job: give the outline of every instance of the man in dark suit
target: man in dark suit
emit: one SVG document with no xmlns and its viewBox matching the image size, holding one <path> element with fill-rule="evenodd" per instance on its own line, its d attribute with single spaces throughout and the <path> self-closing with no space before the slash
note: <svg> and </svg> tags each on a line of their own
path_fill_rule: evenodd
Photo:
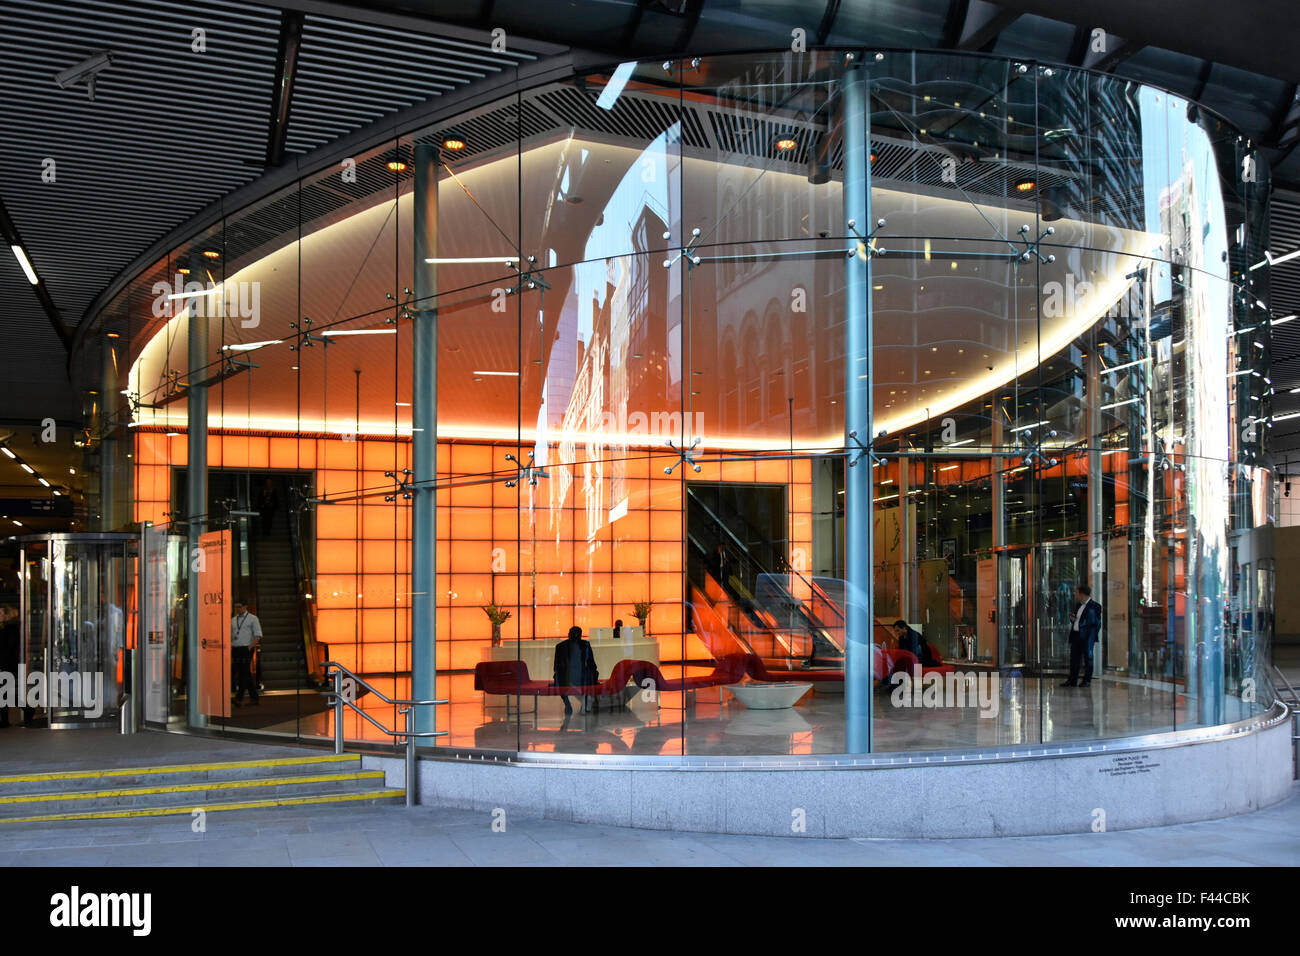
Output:
<svg viewBox="0 0 1300 956">
<path fill-rule="evenodd" d="M 1070 652 L 1070 665 L 1068 680 L 1061 687 L 1089 686 L 1093 672 L 1093 646 L 1099 639 L 1102 621 L 1100 604 L 1091 598 L 1091 588 L 1086 585 L 1079 585 L 1076 594 L 1079 602 L 1073 612 L 1069 638 Z"/>
<path fill-rule="evenodd" d="M 598 672 L 590 642 L 582 638 L 582 631 L 580 627 L 574 626 L 569 630 L 567 639 L 559 642 L 556 646 L 554 660 L 554 683 L 560 687 L 589 686 L 599 683 Z M 562 696 L 566 716 L 573 713 L 568 696 Z M 585 709 L 592 709 L 589 704 Z"/>
</svg>

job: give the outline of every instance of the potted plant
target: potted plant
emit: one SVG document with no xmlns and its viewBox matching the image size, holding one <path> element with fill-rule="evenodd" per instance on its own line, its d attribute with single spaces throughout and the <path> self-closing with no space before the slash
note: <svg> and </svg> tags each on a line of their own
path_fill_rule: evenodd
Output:
<svg viewBox="0 0 1300 956">
<path fill-rule="evenodd" d="M 494 604 L 481 607 L 492 625 L 492 647 L 500 646 L 502 639 L 501 627 L 511 616 L 511 612 L 503 609 Z"/>
<path fill-rule="evenodd" d="M 651 602 L 647 601 L 638 601 L 633 604 L 633 614 L 641 628 L 644 636 L 648 617 L 652 608 Z"/>
</svg>

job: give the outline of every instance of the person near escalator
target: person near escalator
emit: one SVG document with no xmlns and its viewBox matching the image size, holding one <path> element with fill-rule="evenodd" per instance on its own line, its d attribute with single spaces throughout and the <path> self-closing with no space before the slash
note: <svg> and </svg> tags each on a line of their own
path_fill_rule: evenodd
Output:
<svg viewBox="0 0 1300 956">
<path fill-rule="evenodd" d="M 253 705 L 259 704 L 258 686 L 252 675 L 252 662 L 255 649 L 259 647 L 262 639 L 262 629 L 258 617 L 250 611 L 246 601 L 240 599 L 235 602 L 234 607 L 235 614 L 231 622 L 231 651 L 235 672 L 235 706 L 241 706 L 246 691 L 250 694 Z"/>
<path fill-rule="evenodd" d="M 724 545 L 718 544 L 710 559 L 710 570 L 718 582 L 726 588 L 731 574 L 732 560 Z"/>
<path fill-rule="evenodd" d="M 272 478 L 267 478 L 259 495 L 257 503 L 261 521 L 261 532 L 263 536 L 269 536 L 273 526 L 274 517 L 279 503 Z"/>
</svg>

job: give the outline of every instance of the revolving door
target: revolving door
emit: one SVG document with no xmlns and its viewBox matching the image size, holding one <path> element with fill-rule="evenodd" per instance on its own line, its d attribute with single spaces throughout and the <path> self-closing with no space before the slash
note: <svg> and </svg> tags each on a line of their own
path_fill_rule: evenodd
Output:
<svg viewBox="0 0 1300 956">
<path fill-rule="evenodd" d="M 18 548 L 22 704 L 35 721 L 54 729 L 118 725 L 131 685 L 131 650 L 134 646 L 135 609 L 132 605 L 138 537 L 128 534 L 91 533 L 26 536 L 15 540 Z"/>
</svg>

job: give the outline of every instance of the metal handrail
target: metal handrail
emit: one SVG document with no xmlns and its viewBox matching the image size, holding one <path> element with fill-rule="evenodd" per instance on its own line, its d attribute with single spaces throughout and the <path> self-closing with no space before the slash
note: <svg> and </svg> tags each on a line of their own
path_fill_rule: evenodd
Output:
<svg viewBox="0 0 1300 956">
<path fill-rule="evenodd" d="M 448 731 L 416 731 L 414 725 L 417 707 L 444 705 L 450 702 L 445 699 L 423 700 L 392 699 L 339 662 L 328 661 L 324 665 L 327 679 L 332 672 L 333 684 L 329 694 L 333 699 L 335 730 L 335 754 L 344 754 L 343 713 L 346 705 L 383 733 L 394 738 L 404 738 L 406 747 L 405 762 L 405 795 L 407 808 L 417 803 L 418 787 L 415 748 L 417 739 L 447 736 Z M 398 707 L 398 713 L 406 716 L 406 730 L 390 730 L 360 708 L 344 694 L 342 685 L 345 675 L 384 702 Z"/>
</svg>

